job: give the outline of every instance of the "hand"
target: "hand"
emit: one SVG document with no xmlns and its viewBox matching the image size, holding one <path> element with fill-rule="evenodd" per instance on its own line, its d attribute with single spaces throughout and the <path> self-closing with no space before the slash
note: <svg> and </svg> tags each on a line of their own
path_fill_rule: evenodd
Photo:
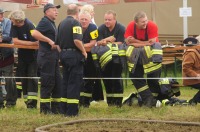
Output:
<svg viewBox="0 0 200 132">
<path fill-rule="evenodd" d="M 82 52 L 82 53 L 85 58 L 86 60 L 87 58 L 87 53 L 86 52 Z"/>
<path fill-rule="evenodd" d="M 117 39 L 113 36 L 111 36 L 106 39 L 110 42 L 115 42 L 116 40 Z"/>
<path fill-rule="evenodd" d="M 58 44 L 57 46 L 56 44 L 58 52 L 61 52 L 61 50 Z"/>
<path fill-rule="evenodd" d="M 134 37 L 132 36 L 130 36 L 126 38 L 126 43 L 129 44 L 133 42 Z"/>
</svg>

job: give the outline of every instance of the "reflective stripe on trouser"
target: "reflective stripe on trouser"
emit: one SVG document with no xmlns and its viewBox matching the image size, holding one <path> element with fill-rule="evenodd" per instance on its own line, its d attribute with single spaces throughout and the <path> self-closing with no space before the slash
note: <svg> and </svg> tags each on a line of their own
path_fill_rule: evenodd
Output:
<svg viewBox="0 0 200 132">
<path fill-rule="evenodd" d="M 116 79 L 110 80 L 112 79 L 104 79 L 103 81 L 105 86 L 107 95 L 110 95 L 114 96 L 114 94 L 117 95 L 122 95 L 123 93 L 123 84 L 121 79 Z M 112 63 L 114 62 L 112 61 L 110 62 L 106 65 L 105 70 L 101 73 L 103 73 L 103 77 L 107 78 L 111 77 L 109 78 L 121 78 L 122 68 L 121 64 Z M 107 101 L 108 105 L 114 105 L 121 106 L 123 97 L 109 97 L 107 96 Z"/>
<path fill-rule="evenodd" d="M 24 101 L 28 108 L 36 108 L 37 107 L 37 103 L 38 97 L 37 98 L 38 93 L 36 92 L 28 92 L 28 95 L 23 95 Z"/>
<path fill-rule="evenodd" d="M 134 83 L 133 84 L 138 91 L 138 92 L 141 97 L 143 101 L 145 101 L 149 98 L 153 98 L 153 96 L 149 88 L 149 87 L 146 82 L 146 79 L 132 79 L 130 80 Z M 144 74 L 144 70 L 142 65 L 137 63 L 135 68 L 135 72 L 133 73 L 129 72 L 130 76 L 130 78 L 143 78 Z"/>
<path fill-rule="evenodd" d="M 85 106 L 83 105 L 89 106 L 92 96 L 92 92 L 94 87 L 95 81 L 94 79 L 85 79 L 82 88 L 81 86 L 80 101 L 80 105 Z M 86 62 L 84 64 L 84 77 L 85 77 L 88 78 L 86 77 L 92 78 L 90 77 L 95 77 L 96 70 L 94 64 L 94 60 L 93 62 L 92 56 L 90 52 L 87 52 L 88 56 Z"/>
<path fill-rule="evenodd" d="M 49 57 L 51 57 L 51 55 L 47 54 L 45 54 L 45 57 L 47 57 L 47 58 L 43 58 L 38 59 L 38 65 L 40 69 L 41 83 L 40 93 L 41 97 L 40 104 L 40 112 L 45 113 L 51 113 L 51 112 L 56 114 L 60 112 L 60 102 L 52 102 L 52 99 L 56 99 L 61 98 L 61 78 L 60 71 L 59 67 L 58 60 L 50 58 L 48 58 Z"/>
<path fill-rule="evenodd" d="M 84 59 L 82 54 L 78 51 L 67 51 L 65 52 L 61 52 L 60 57 L 61 62 L 63 66 L 63 73 L 62 92 L 62 100 L 61 98 L 62 104 L 61 103 L 62 109 L 62 113 L 67 116 L 74 116 L 78 115 L 78 110 L 79 112 L 78 106 L 80 95 L 80 90 L 83 85 L 83 64 L 81 60 Z M 63 100 L 64 98 L 64 102 Z"/>
</svg>

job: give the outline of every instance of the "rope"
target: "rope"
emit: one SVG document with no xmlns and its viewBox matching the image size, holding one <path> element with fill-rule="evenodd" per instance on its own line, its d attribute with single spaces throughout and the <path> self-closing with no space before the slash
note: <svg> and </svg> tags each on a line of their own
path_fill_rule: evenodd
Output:
<svg viewBox="0 0 200 132">
<path fill-rule="evenodd" d="M 185 79 L 190 79 L 188 80 L 196 79 L 200 79 L 200 77 L 169 77 L 155 78 L 110 78 L 96 77 L 84 77 L 83 79 L 87 80 L 91 79 L 95 80 L 94 79 L 96 80 L 97 79 L 101 80 L 100 79 L 115 80 L 120 79 L 124 80 L 135 79 L 136 80 L 145 79 L 149 80 L 147 79 L 168 79 L 166 78 L 171 79 L 178 79 L 176 80 Z M 40 77 L 0 77 L 0 79 L 12 78 L 17 79 L 40 79 Z"/>
<path fill-rule="evenodd" d="M 92 122 L 98 122 L 113 121 L 130 121 L 135 122 L 150 123 L 159 123 L 172 124 L 176 125 L 191 126 L 200 126 L 200 123 L 198 122 L 189 122 L 173 121 L 157 120 L 153 120 L 137 119 L 129 119 L 109 118 L 111 119 L 107 118 L 104 118 L 100 119 L 86 119 L 71 121 L 59 123 L 52 124 L 39 127 L 35 129 L 35 132 L 48 132 L 44 130 L 46 130 L 50 128 L 51 127 L 63 125 L 71 125 L 79 123 Z"/>
</svg>

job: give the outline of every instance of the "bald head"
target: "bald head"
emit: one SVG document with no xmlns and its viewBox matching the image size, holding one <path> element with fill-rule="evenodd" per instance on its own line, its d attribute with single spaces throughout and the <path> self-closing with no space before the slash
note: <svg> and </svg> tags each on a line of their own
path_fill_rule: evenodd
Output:
<svg viewBox="0 0 200 132">
<path fill-rule="evenodd" d="M 69 4 L 67 8 L 67 15 L 77 15 L 79 11 L 79 9 L 77 5 L 75 4 Z"/>
</svg>

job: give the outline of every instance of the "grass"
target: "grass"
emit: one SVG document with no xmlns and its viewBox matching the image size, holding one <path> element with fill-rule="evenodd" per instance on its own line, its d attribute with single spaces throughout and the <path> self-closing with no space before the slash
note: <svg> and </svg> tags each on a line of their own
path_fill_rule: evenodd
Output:
<svg viewBox="0 0 200 132">
<path fill-rule="evenodd" d="M 126 105 L 121 108 L 112 107 L 108 107 L 106 103 L 103 101 L 96 103 L 91 104 L 90 108 L 80 108 L 79 116 L 71 118 L 66 118 L 61 115 L 44 115 L 39 113 L 39 109 L 34 109 L 32 110 L 26 109 L 23 99 L 18 99 L 16 108 L 7 108 L 0 111 L 0 132 L 23 132 L 34 131 L 37 127 L 45 125 L 50 124 L 69 121 L 75 120 L 86 119 L 111 118 L 118 118 L 143 119 L 166 120 L 181 121 L 185 121 L 200 122 L 200 105 L 194 106 L 165 106 L 158 108 L 152 108 L 140 107 L 136 105 L 130 106 L 126 106 Z M 180 99 L 189 99 L 198 91 L 184 86 L 181 90 L 181 94 Z M 125 90 L 124 96 L 128 96 L 134 89 L 130 81 L 128 81 L 127 89 L 126 87 Z"/>
</svg>

